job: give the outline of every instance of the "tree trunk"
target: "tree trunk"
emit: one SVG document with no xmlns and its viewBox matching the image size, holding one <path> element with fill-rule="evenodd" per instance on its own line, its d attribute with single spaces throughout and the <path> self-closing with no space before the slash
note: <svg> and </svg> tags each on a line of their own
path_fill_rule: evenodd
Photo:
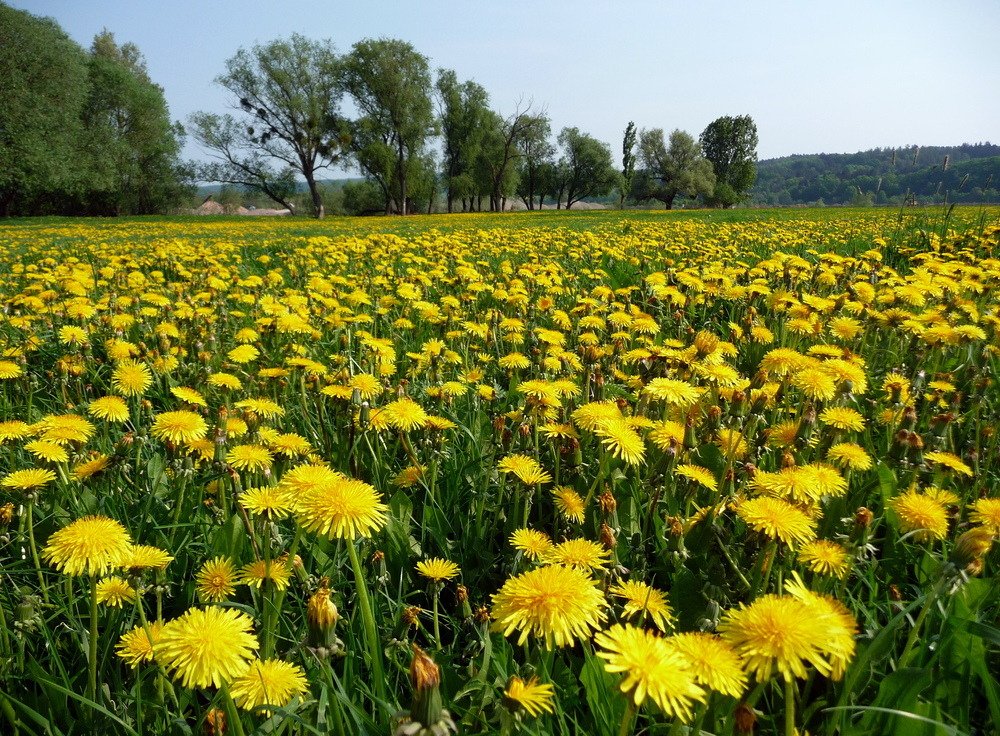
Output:
<svg viewBox="0 0 1000 736">
<path fill-rule="evenodd" d="M 313 216 L 318 219 L 323 219 L 325 215 L 325 210 L 320 192 L 316 182 L 312 171 L 304 172 L 310 192 L 311 196 L 313 211 Z"/>
<path fill-rule="evenodd" d="M 453 211 L 453 196 L 451 192 L 450 187 L 447 197 L 447 211 L 450 215 Z"/>
<path fill-rule="evenodd" d="M 406 191 L 406 183 L 405 160 L 402 139 L 398 144 L 398 158 L 399 174 L 400 196 L 400 206 L 401 210 L 400 214 L 404 216 L 407 214 Z"/>
</svg>

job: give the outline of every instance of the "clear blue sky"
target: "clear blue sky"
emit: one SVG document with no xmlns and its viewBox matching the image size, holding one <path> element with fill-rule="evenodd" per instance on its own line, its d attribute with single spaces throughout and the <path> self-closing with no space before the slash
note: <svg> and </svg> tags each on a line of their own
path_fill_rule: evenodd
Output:
<svg viewBox="0 0 1000 736">
<path fill-rule="evenodd" d="M 561 0 L 440 2 L 428 0 L 272 1 L 12 0 L 15 7 L 55 18 L 71 37 L 85 46 L 106 26 L 120 42 L 135 42 L 145 55 L 152 78 L 164 88 L 172 116 L 183 121 L 193 110 L 227 111 L 228 95 L 212 81 L 236 49 L 298 32 L 314 38 L 330 38 L 342 53 L 363 37 L 396 37 L 409 41 L 437 67 L 455 68 L 460 78 L 473 78 L 489 91 L 494 109 L 508 113 L 522 97 L 546 108 L 556 130 L 572 124 L 609 143 L 618 157 L 623 129 L 630 119 L 642 127 L 682 128 L 696 136 L 714 117 L 749 113 L 758 124 L 761 159 L 795 153 L 850 152 L 875 147 L 1000 141 L 1000 3 L 996 0 L 824 0 L 731 0 L 565 2 Z M 198 156 L 197 148 L 189 143 L 187 155 Z"/>
</svg>

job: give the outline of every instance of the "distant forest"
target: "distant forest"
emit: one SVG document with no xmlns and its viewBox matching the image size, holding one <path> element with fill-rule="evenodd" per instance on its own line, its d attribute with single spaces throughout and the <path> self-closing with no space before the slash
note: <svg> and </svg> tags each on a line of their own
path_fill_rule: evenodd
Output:
<svg viewBox="0 0 1000 736">
<path fill-rule="evenodd" d="M 795 155 L 757 162 L 757 180 L 751 191 L 752 203 L 768 205 L 826 204 L 850 204 L 854 205 L 957 202 L 972 203 L 1000 203 L 1000 146 L 988 142 L 950 147 L 935 146 L 892 148 L 881 148 L 850 154 Z"/>
</svg>

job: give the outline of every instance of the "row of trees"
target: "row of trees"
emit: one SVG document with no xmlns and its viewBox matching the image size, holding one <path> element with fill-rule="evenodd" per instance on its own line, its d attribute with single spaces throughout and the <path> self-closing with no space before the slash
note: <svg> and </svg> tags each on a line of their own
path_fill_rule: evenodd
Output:
<svg viewBox="0 0 1000 736">
<path fill-rule="evenodd" d="M 440 69 L 432 76 L 429 60 L 407 43 L 396 39 L 366 39 L 355 44 L 347 55 L 339 56 L 331 44 L 297 36 L 238 51 L 217 81 L 232 93 L 236 114 L 197 113 L 190 118 L 192 134 L 216 159 L 199 170 L 199 179 L 236 185 L 262 193 L 288 208 L 299 178 L 304 179 L 310 192 L 313 214 L 322 218 L 325 206 L 319 184 L 322 171 L 354 164 L 368 181 L 344 191 L 352 209 L 404 214 L 431 208 L 436 199 L 442 199 L 447 211 L 503 210 L 515 196 L 529 209 L 541 208 L 547 199 L 567 208 L 584 199 L 619 193 L 619 202 L 659 200 L 670 208 L 679 196 L 700 196 L 711 205 L 730 206 L 744 197 L 754 180 L 757 138 L 755 125 L 748 116 L 715 120 L 697 140 L 678 130 L 668 140 L 661 129 L 639 130 L 631 122 L 625 132 L 621 169 L 616 166 L 609 146 L 575 127 L 564 127 L 553 140 L 551 122 L 544 110 L 522 101 L 507 115 L 492 109 L 487 91 L 473 80 L 461 81 L 453 70 Z M 354 107 L 353 117 L 344 111 L 346 103 Z"/>
<path fill-rule="evenodd" d="M 149 79 L 142 53 L 132 44 L 118 45 L 110 32 L 98 33 L 88 51 L 71 41 L 57 24 L 0 3 L 0 215 L 27 214 L 84 214 L 107 215 L 163 212 L 176 205 L 187 192 L 188 173 L 179 161 L 183 130 L 170 121 L 162 90 Z"/>
</svg>

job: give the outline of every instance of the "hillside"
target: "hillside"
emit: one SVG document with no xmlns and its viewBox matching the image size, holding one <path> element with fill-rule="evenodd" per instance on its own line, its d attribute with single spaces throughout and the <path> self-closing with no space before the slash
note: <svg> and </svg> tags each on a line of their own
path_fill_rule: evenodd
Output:
<svg viewBox="0 0 1000 736">
<path fill-rule="evenodd" d="M 796 155 L 760 161 L 756 183 L 752 191 L 752 201 L 757 204 L 784 205 L 816 203 L 835 204 L 895 204 L 910 199 L 918 203 L 949 202 L 1000 202 L 1000 146 L 986 143 L 952 146 L 884 148 L 849 154 L 826 154 Z"/>
</svg>

